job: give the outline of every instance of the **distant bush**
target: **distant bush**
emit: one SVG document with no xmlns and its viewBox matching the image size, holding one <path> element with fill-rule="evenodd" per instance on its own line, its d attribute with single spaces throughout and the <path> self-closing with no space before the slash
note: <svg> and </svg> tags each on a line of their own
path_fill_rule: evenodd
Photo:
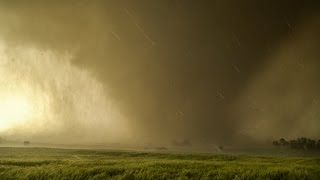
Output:
<svg viewBox="0 0 320 180">
<path fill-rule="evenodd" d="M 187 139 L 186 139 L 180 142 L 178 141 L 176 141 L 175 140 L 171 143 L 175 146 L 182 147 L 191 147 L 192 145 L 191 141 Z"/>
<path fill-rule="evenodd" d="M 165 151 L 169 149 L 166 147 L 155 147 L 155 150 L 161 151 Z"/>
<path fill-rule="evenodd" d="M 24 145 L 29 145 L 30 143 L 30 141 L 24 141 Z"/>
<path fill-rule="evenodd" d="M 298 139 L 288 141 L 283 138 L 279 139 L 279 141 L 273 141 L 273 145 L 277 147 L 287 147 L 293 149 L 313 150 L 317 150 L 316 149 L 320 150 L 320 140 L 316 141 L 305 137 L 299 137 L 301 138 L 296 138 Z"/>
</svg>

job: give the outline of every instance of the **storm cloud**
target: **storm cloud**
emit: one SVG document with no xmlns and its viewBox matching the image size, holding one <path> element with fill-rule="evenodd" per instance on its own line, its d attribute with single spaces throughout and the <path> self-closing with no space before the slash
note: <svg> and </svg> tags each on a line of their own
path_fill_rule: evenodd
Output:
<svg viewBox="0 0 320 180">
<path fill-rule="evenodd" d="M 168 143 L 174 140 L 189 140 L 198 144 L 223 143 L 233 143 L 245 140 L 264 140 L 275 137 L 319 136 L 320 115 L 318 111 L 320 102 L 319 91 L 319 52 L 320 24 L 319 3 L 312 1 L 207 1 L 173 0 L 158 1 L 154 0 L 88 1 L 84 0 L 56 1 L 30 0 L 32 1 L 0 1 L 0 36 L 3 44 L 10 49 L 19 47 L 36 49 L 34 54 L 40 54 L 44 51 L 54 54 L 48 59 L 37 58 L 30 61 L 33 65 L 29 64 L 32 72 L 43 72 L 36 81 L 31 75 L 25 77 L 34 80 L 33 84 L 42 84 L 47 81 L 49 72 L 56 74 L 48 77 L 57 81 L 48 83 L 47 89 L 42 90 L 43 94 L 52 93 L 57 106 L 62 109 L 62 116 L 66 118 L 71 111 L 75 120 L 67 121 L 62 118 L 63 125 L 49 130 L 54 131 L 70 127 L 74 130 L 58 134 L 58 138 L 69 137 L 68 142 L 78 140 L 84 127 L 88 133 L 82 136 L 89 137 L 94 134 L 97 142 L 115 141 L 137 143 Z M 27 60 L 22 56 L 17 56 L 12 64 L 24 64 Z M 87 121 L 96 124 L 92 127 L 102 126 L 96 130 L 85 125 L 73 125 Z M 86 109 L 89 113 L 85 116 L 77 117 L 78 112 L 70 109 L 75 106 L 77 111 Z M 122 122 L 114 125 L 107 125 L 104 121 Z M 73 97 L 75 91 L 80 93 L 78 99 Z M 44 136 L 40 130 L 33 136 Z M 97 116 L 105 118 L 96 120 Z M 66 97 L 60 100 L 57 96 Z"/>
</svg>

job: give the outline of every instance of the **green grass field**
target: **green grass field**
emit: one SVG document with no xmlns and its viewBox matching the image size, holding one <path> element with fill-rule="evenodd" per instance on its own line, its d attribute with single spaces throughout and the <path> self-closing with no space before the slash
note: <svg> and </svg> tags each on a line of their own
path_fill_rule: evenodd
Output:
<svg viewBox="0 0 320 180">
<path fill-rule="evenodd" d="M 299 157 L 280 155 L 274 156 L 264 155 L 266 156 L 257 155 L 253 156 L 245 155 L 202 154 L 198 153 L 189 154 L 185 153 L 172 153 L 125 151 L 97 150 L 74 150 L 60 149 L 38 148 L 0 148 L 0 179 L 320 179 L 320 157 L 304 156 Z"/>
</svg>

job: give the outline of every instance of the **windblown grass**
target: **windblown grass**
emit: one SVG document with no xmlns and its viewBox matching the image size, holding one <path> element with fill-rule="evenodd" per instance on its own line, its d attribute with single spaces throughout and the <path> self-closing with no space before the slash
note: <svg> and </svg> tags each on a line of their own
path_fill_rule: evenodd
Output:
<svg viewBox="0 0 320 180">
<path fill-rule="evenodd" d="M 277 156 L 263 156 L 231 155 L 198 154 L 158 153 L 137 152 L 115 151 L 89 150 L 71 150 L 57 149 L 35 148 L 0 148 L 0 179 L 102 179 L 320 179 L 320 157 L 299 157 Z"/>
</svg>

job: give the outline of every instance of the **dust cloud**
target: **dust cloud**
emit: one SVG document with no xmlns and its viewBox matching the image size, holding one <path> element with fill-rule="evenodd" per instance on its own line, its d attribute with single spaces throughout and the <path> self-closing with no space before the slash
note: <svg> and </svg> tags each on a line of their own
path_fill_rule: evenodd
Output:
<svg viewBox="0 0 320 180">
<path fill-rule="evenodd" d="M 49 50 L 36 48 L 31 46 L 27 47 L 23 45 L 21 46 L 11 47 L 1 40 L 0 50 L 1 60 L 0 72 L 1 92 L 2 97 L 18 96 L 26 98 L 29 107 L 23 120 L 12 124 L 1 132 L 4 136 L 8 136 L 15 139 L 32 139 L 37 142 L 65 143 L 69 142 L 78 143 L 90 143 L 94 138 L 94 142 L 113 142 L 125 137 L 128 132 L 123 124 L 125 119 L 117 108 L 115 103 L 108 99 L 107 92 L 109 91 L 96 79 L 94 74 L 71 64 L 72 55 L 68 53 L 63 54 Z M 15 105 L 13 113 L 19 113 Z M 3 116 L 1 120 L 5 120 Z"/>
<path fill-rule="evenodd" d="M 283 137 L 296 138 L 300 136 L 318 138 L 320 133 L 319 122 L 320 115 L 318 110 L 320 97 L 319 91 L 320 87 L 318 83 L 320 77 L 319 70 L 319 60 L 320 55 L 316 47 L 319 47 L 320 17 L 318 16 L 305 21 L 295 30 L 295 35 L 285 40 L 277 46 L 275 52 L 266 57 L 266 63 L 264 68 L 252 79 L 247 87 L 243 92 L 235 111 L 239 112 L 238 116 L 244 119 L 242 132 L 260 140 L 265 139 L 275 139 L 280 136 Z"/>
<path fill-rule="evenodd" d="M 194 146 L 210 146 L 214 144 L 240 144 L 244 142 L 263 142 L 272 138 L 302 136 L 319 137 L 319 93 L 319 36 L 319 3 L 312 1 L 235 1 L 204 1 L 176 0 L 152 1 L 148 0 L 90 1 L 86 0 L 54 1 L 30 0 L 32 1 L 0 1 L 1 69 L 1 93 L 14 93 L 21 94 L 31 99 L 33 112 L 24 123 L 15 125 L 5 133 L 7 137 L 26 137 L 42 141 L 74 143 L 103 142 L 112 142 L 138 144 L 172 144 L 172 142 L 189 142 Z"/>
</svg>

